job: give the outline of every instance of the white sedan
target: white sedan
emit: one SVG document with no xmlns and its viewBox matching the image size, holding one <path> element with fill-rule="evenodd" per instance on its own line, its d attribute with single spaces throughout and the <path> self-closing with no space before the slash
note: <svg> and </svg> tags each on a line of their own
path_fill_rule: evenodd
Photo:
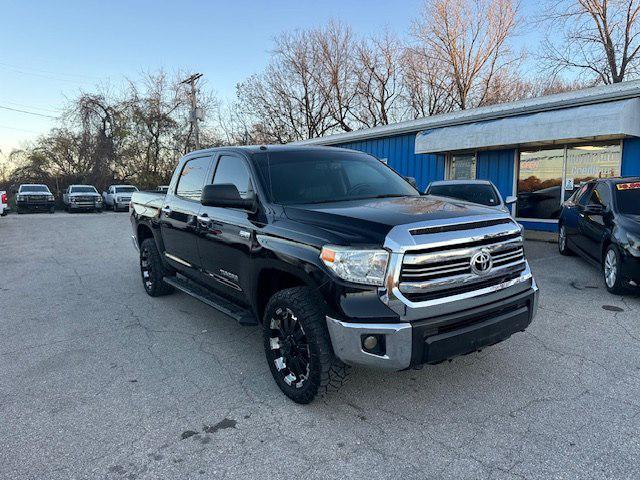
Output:
<svg viewBox="0 0 640 480">
<path fill-rule="evenodd" d="M 511 206 L 517 201 L 517 197 L 513 196 L 509 196 L 504 200 L 498 190 L 493 183 L 487 180 L 445 180 L 443 181 L 435 181 L 430 183 L 424 193 L 427 195 L 432 195 L 453 198 L 494 208 L 497 210 L 511 213 Z"/>
</svg>

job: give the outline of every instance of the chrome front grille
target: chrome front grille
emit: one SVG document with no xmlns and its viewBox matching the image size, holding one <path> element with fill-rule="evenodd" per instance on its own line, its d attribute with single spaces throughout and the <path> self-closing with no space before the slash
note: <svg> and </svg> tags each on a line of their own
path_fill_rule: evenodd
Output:
<svg viewBox="0 0 640 480">
<path fill-rule="evenodd" d="M 525 263 L 522 234 L 507 234 L 502 236 L 492 237 L 489 242 L 475 240 L 468 243 L 456 243 L 448 249 L 427 249 L 407 252 L 404 256 L 399 278 L 399 290 L 409 298 L 416 295 L 421 297 L 425 295 L 431 297 L 435 294 L 442 293 L 451 294 L 458 287 L 462 290 L 467 290 L 472 285 L 477 283 L 486 286 L 493 280 L 498 284 L 506 278 L 525 269 Z M 491 267 L 485 272 L 476 273 L 472 268 L 472 260 L 478 252 L 484 252 L 489 254 L 491 258 Z"/>
</svg>

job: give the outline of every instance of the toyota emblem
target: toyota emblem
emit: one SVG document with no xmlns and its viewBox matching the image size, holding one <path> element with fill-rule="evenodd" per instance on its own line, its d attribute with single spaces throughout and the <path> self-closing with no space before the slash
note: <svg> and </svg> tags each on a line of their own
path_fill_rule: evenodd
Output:
<svg viewBox="0 0 640 480">
<path fill-rule="evenodd" d="M 486 250 L 482 250 L 473 255 L 470 262 L 470 265 L 472 272 L 478 275 L 482 275 L 487 273 L 491 270 L 493 261 L 490 253 Z"/>
</svg>

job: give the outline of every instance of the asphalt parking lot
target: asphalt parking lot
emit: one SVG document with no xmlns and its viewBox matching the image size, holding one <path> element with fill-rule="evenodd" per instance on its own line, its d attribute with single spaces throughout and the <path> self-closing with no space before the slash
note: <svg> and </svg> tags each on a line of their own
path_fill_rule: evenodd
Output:
<svg viewBox="0 0 640 480">
<path fill-rule="evenodd" d="M 615 297 L 607 293 L 595 269 L 579 259 L 558 256 L 555 245 L 537 242 L 527 244 L 527 253 L 541 289 L 541 311 L 529 330 L 482 352 L 436 366 L 393 374 L 361 369 L 353 370 L 350 383 L 338 393 L 307 406 L 295 405 L 281 394 L 268 372 L 258 328 L 243 327 L 184 294 L 150 299 L 144 292 L 138 273 L 137 256 L 131 245 L 128 214 L 107 212 L 100 214 L 11 215 L 0 219 L 0 478 L 68 479 L 73 478 L 425 478 L 640 478 L 640 296 Z"/>
</svg>

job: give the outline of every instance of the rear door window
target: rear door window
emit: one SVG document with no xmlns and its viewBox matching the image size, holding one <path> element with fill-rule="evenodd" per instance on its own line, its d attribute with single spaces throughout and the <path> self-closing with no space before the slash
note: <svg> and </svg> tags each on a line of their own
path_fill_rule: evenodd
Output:
<svg viewBox="0 0 640 480">
<path fill-rule="evenodd" d="M 211 157 L 199 157 L 187 161 L 183 167 L 178 182 L 176 189 L 176 195 L 184 199 L 195 201 L 200 201 L 202 190 L 206 180 L 211 161 Z"/>
</svg>

